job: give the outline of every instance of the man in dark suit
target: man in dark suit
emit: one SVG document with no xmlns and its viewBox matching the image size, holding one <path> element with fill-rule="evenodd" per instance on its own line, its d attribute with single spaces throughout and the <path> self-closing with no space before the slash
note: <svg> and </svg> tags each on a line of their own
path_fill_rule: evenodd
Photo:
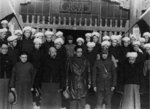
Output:
<svg viewBox="0 0 150 109">
<path fill-rule="evenodd" d="M 102 109 L 103 107 L 103 101 L 105 104 L 105 108 L 107 109 L 111 109 L 111 100 L 112 94 L 115 88 L 116 84 L 116 72 L 114 64 L 110 58 L 108 58 L 108 51 L 103 51 L 101 55 L 101 60 L 97 60 L 93 68 L 93 80 L 94 90 L 97 91 L 97 109 Z"/>
</svg>

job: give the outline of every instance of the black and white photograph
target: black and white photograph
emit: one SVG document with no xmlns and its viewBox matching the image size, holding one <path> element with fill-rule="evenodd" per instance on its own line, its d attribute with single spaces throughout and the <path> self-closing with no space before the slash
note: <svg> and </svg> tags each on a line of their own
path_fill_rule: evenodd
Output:
<svg viewBox="0 0 150 109">
<path fill-rule="evenodd" d="M 150 0 L 0 0 L 0 109 L 150 109 L 150 89 L 149 91 L 150 83 Z"/>
</svg>

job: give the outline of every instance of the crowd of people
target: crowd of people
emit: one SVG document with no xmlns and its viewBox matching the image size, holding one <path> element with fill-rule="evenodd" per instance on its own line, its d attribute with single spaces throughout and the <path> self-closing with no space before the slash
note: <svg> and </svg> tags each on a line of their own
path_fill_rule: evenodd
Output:
<svg viewBox="0 0 150 109">
<path fill-rule="evenodd" d="M 133 33 L 129 37 L 127 36 L 122 37 L 122 35 L 102 36 L 97 32 L 86 33 L 85 36 L 79 37 L 76 40 L 72 35 L 64 36 L 63 32 L 59 31 L 55 33 L 51 31 L 39 32 L 35 29 L 29 26 L 24 27 L 22 30 L 14 30 L 13 32 L 9 32 L 8 21 L 4 20 L 1 23 L 2 27 L 0 30 L 0 82 L 1 86 L 0 91 L 0 109 L 6 109 L 9 103 L 8 102 L 7 97 L 10 91 L 15 92 L 17 99 L 13 106 L 14 109 L 33 109 L 33 102 L 37 105 L 44 109 L 48 109 L 51 107 L 57 108 L 57 101 L 59 98 L 61 100 L 61 104 L 58 103 L 62 108 L 73 109 L 84 109 L 88 104 L 91 109 L 102 109 L 105 103 L 105 109 L 112 109 L 111 100 L 114 91 L 119 92 L 123 94 L 120 104 L 119 108 L 124 109 L 140 109 L 140 93 L 144 93 L 149 87 L 150 59 L 150 32 L 146 32 L 138 39 Z M 147 81 L 144 84 L 146 88 L 142 88 L 143 81 Z M 94 97 L 88 95 L 91 93 L 95 93 Z M 56 101 L 52 97 L 52 95 L 58 98 Z M 61 94 L 60 98 L 57 96 L 57 92 Z M 88 90 L 94 90 L 92 92 Z M 101 38 L 101 42 L 99 41 Z"/>
</svg>

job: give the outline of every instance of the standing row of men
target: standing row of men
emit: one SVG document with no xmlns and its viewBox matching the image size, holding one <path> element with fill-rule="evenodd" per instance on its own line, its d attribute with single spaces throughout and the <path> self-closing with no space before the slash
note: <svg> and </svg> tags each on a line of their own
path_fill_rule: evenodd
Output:
<svg viewBox="0 0 150 109">
<path fill-rule="evenodd" d="M 41 101 L 41 109 L 55 108 L 59 108 L 59 105 L 71 109 L 83 109 L 85 106 L 85 104 L 90 104 L 91 108 L 102 109 L 104 103 L 106 109 L 111 109 L 111 100 L 114 89 L 119 92 L 125 92 L 122 99 L 121 108 L 124 109 L 140 109 L 140 100 L 139 87 L 141 84 L 143 79 L 142 77 L 148 75 L 150 70 L 149 66 L 150 52 L 150 43 L 149 45 L 150 33 L 148 32 L 144 33 L 142 38 L 137 39 L 135 35 L 130 35 L 130 37 L 122 37 L 121 35 L 103 36 L 102 39 L 102 43 L 99 43 L 100 35 L 98 32 L 88 33 L 85 34 L 85 40 L 81 37 L 76 39 L 76 44 L 72 43 L 75 41 L 72 36 L 67 36 L 66 42 L 62 32 L 60 31 L 54 34 L 52 31 L 47 31 L 44 33 L 40 32 L 36 32 L 36 30 L 28 26 L 23 28 L 23 30 L 16 30 L 11 34 L 7 28 L 8 22 L 5 20 L 1 22 L 3 27 L 0 31 L 0 74 L 1 82 L 3 87 L 0 93 L 0 95 L 5 96 L 0 99 L 0 105 L 4 109 L 7 107 L 6 99 L 4 100 L 8 94 L 6 90 L 11 90 L 17 94 L 17 100 L 14 109 L 32 109 L 32 101 L 36 102 L 39 106 L 39 99 L 32 97 L 31 91 L 38 90 L 42 90 Z M 87 99 L 88 89 L 93 89 L 97 93 L 96 100 L 96 104 Z M 57 92 L 62 92 L 61 102 L 63 104 L 55 103 L 59 101 L 52 100 L 52 95 L 59 99 Z M 63 93 L 67 88 L 70 92 L 70 96 L 69 100 L 66 100 Z M 123 90 L 123 86 L 125 86 L 124 91 Z"/>
</svg>

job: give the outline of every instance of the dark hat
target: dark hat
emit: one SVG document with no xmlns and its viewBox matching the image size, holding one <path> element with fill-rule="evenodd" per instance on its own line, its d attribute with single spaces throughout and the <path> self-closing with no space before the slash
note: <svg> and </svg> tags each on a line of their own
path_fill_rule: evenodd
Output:
<svg viewBox="0 0 150 109">
<path fill-rule="evenodd" d="M 73 36 L 69 35 L 67 38 L 67 40 L 73 40 Z"/>
<path fill-rule="evenodd" d="M 11 104 L 15 104 L 17 100 L 17 96 L 16 92 L 12 91 L 10 91 L 8 97 L 8 102 Z"/>
</svg>

